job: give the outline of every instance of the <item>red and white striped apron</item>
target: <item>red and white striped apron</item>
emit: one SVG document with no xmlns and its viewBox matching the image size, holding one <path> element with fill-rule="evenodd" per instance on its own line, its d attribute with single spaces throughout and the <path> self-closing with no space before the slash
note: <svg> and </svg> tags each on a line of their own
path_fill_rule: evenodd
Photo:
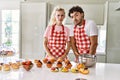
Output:
<svg viewBox="0 0 120 80">
<path fill-rule="evenodd" d="M 82 25 L 79 29 L 76 25 L 74 28 L 74 37 L 76 44 L 77 49 L 79 53 L 80 54 L 89 53 L 90 49 L 90 43 L 91 45 L 89 36 L 86 35 L 88 34 L 86 34 L 84 29 L 85 25 L 85 19 L 83 25 L 83 27 Z"/>
<path fill-rule="evenodd" d="M 62 24 L 62 31 L 57 32 L 56 30 L 55 32 L 55 25 L 53 25 L 52 28 L 51 34 L 49 39 L 48 42 L 48 47 L 50 51 L 51 55 L 52 55 L 57 58 L 62 56 L 65 52 L 66 40 L 64 29 L 64 27 Z"/>
</svg>

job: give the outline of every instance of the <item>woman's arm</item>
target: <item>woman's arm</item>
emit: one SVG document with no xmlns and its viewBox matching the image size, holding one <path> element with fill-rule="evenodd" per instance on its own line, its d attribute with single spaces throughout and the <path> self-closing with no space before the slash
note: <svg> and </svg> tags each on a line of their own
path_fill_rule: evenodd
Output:
<svg viewBox="0 0 120 80">
<path fill-rule="evenodd" d="M 55 57 L 51 55 L 50 51 L 47 45 L 48 44 L 48 40 L 45 36 L 44 38 L 44 47 L 48 56 L 52 58 L 56 58 Z"/>
<path fill-rule="evenodd" d="M 70 48 L 70 41 L 67 41 L 66 49 L 64 55 L 63 55 L 58 59 L 60 59 L 64 60 L 67 56 L 69 52 Z"/>
</svg>

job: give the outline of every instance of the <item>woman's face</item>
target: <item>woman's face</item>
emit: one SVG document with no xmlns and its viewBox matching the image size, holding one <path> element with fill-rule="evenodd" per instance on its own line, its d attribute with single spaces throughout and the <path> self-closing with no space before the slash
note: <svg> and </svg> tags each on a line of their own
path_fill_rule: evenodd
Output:
<svg viewBox="0 0 120 80">
<path fill-rule="evenodd" d="M 81 25 L 83 17 L 83 13 L 78 12 L 74 12 L 70 14 L 71 17 L 75 25 Z"/>
<path fill-rule="evenodd" d="M 64 20 L 65 16 L 65 15 L 64 11 L 56 11 L 55 16 L 56 22 L 62 22 Z"/>
</svg>

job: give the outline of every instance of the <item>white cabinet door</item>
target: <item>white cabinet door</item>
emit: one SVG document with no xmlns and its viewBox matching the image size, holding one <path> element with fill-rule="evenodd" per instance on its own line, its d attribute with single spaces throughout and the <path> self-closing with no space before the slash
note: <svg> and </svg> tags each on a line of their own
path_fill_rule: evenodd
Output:
<svg viewBox="0 0 120 80">
<path fill-rule="evenodd" d="M 35 59 L 39 59 L 44 57 L 45 53 L 44 54 L 43 41 L 43 36 L 46 25 L 46 10 L 47 6 L 46 5 L 48 4 L 44 3 L 37 3 L 39 2 L 35 3 L 31 2 L 32 3 L 28 2 L 24 2 L 26 3 L 21 3 L 21 26 L 22 26 L 21 30 L 22 34 L 21 39 L 22 37 L 21 42 L 21 56 L 22 58 L 26 58 L 28 59 L 30 58 Z"/>
<path fill-rule="evenodd" d="M 79 7 L 80 5 L 83 9 L 85 14 L 85 19 L 90 19 L 95 21 L 97 23 L 95 24 L 101 25 L 102 24 L 103 26 L 104 22 L 104 14 L 105 4 L 79 4 Z M 69 9 L 73 7 L 74 6 L 76 6 L 76 4 L 63 4 L 59 6 L 63 7 L 65 10 L 67 16 L 68 14 Z M 67 17 L 65 21 L 65 24 L 73 24 L 73 23 L 69 17 Z M 54 7 L 56 6 L 58 5 L 54 5 Z"/>
</svg>

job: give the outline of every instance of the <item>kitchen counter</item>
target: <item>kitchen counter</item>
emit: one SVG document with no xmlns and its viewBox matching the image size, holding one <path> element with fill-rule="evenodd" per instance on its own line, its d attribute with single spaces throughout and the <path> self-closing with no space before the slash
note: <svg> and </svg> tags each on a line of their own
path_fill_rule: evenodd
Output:
<svg viewBox="0 0 120 80">
<path fill-rule="evenodd" d="M 88 80 L 120 80 L 120 64 L 116 64 L 102 63 L 95 63 L 97 64 L 93 67 L 89 68 L 90 72 L 88 75 L 84 75 L 80 73 L 75 73 L 69 72 L 65 73 L 60 71 L 58 72 L 51 72 L 50 69 L 46 68 L 45 64 L 44 66 L 43 64 L 42 68 L 37 68 L 34 64 L 34 67 L 29 71 L 27 71 L 21 67 L 21 68 L 17 70 L 5 71 L 0 71 L 0 80 L 75 80 L 77 78 L 84 78 Z M 74 64 L 76 63 L 72 62 L 73 65 L 76 65 Z"/>
</svg>

